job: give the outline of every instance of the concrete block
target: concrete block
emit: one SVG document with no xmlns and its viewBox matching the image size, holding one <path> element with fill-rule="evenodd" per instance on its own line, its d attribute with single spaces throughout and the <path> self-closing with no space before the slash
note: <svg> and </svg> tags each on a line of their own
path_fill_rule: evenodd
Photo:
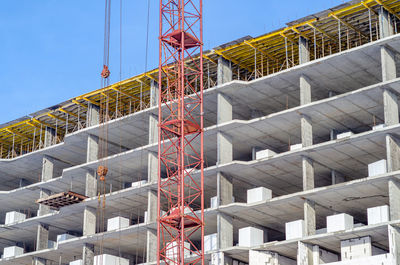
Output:
<svg viewBox="0 0 400 265">
<path fill-rule="evenodd" d="M 94 265 L 129 265 L 129 260 L 124 258 L 119 257 L 107 254 L 102 254 L 104 255 L 98 255 L 94 257 Z"/>
<path fill-rule="evenodd" d="M 389 215 L 389 206 L 387 205 L 382 205 L 384 206 L 379 206 L 367 209 L 368 223 L 370 225 L 377 224 L 381 223 L 388 222 L 390 218 Z"/>
<path fill-rule="evenodd" d="M 239 244 L 237 245 L 244 247 L 251 247 L 261 245 L 264 243 L 264 231 L 253 227 L 247 227 L 239 229 Z"/>
<path fill-rule="evenodd" d="M 10 212 L 7 212 L 6 215 L 5 221 L 5 225 L 8 225 L 17 223 L 25 221 L 26 217 L 26 215 L 22 213 L 14 211 Z"/>
<path fill-rule="evenodd" d="M 332 253 L 320 248 L 320 247 L 316 245 L 314 246 L 313 247 L 313 264 L 322 264 L 334 262 L 339 261 L 339 256 L 333 253 Z"/>
<path fill-rule="evenodd" d="M 385 124 L 379 124 L 374 126 L 373 125 L 372 130 L 376 130 L 383 129 L 385 126 Z"/>
<path fill-rule="evenodd" d="M 73 238 L 75 238 L 77 237 L 69 234 L 59 234 L 61 235 L 57 235 L 57 243 L 59 243 L 66 240 Z"/>
<path fill-rule="evenodd" d="M 330 216 L 327 216 L 327 232 L 329 233 L 338 231 L 342 231 L 346 230 L 353 229 L 354 225 L 354 221 L 353 217 L 347 214 L 343 213 L 341 214 L 334 215 Z"/>
<path fill-rule="evenodd" d="M 83 264 L 82 260 L 77 260 L 70 262 L 69 265 L 83 265 Z"/>
<path fill-rule="evenodd" d="M 269 149 L 267 149 L 265 150 L 257 151 L 256 154 L 256 160 L 266 158 L 272 157 L 273 156 L 277 154 L 273 151 Z"/>
<path fill-rule="evenodd" d="M 118 229 L 128 227 L 130 223 L 129 219 L 122 217 L 118 216 L 113 218 L 108 219 L 107 224 L 107 231 L 117 230 Z"/>
<path fill-rule="evenodd" d="M 3 258 L 7 258 L 22 255 L 24 253 L 24 249 L 20 247 L 14 246 L 10 246 L 12 247 L 7 247 L 3 249 Z"/>
<path fill-rule="evenodd" d="M 215 250 L 217 249 L 217 233 L 213 233 L 215 234 L 212 234 L 204 236 L 204 250 L 205 252 Z"/>
<path fill-rule="evenodd" d="M 370 177 L 378 175 L 387 173 L 387 162 L 385 159 L 381 159 L 383 160 L 380 160 L 370 164 L 368 164 L 368 176 Z"/>
<path fill-rule="evenodd" d="M 166 250 L 166 257 L 170 259 L 176 259 L 178 254 L 178 250 L 177 243 L 174 241 L 172 242 L 167 243 Z M 184 246 L 185 248 L 184 252 L 184 256 L 190 256 L 190 243 L 188 242 L 184 242 Z"/>
<path fill-rule="evenodd" d="M 302 149 L 302 144 L 293 144 L 295 145 L 290 145 L 290 151 L 293 151 Z"/>
<path fill-rule="evenodd" d="M 341 139 L 352 136 L 353 134 L 353 132 L 349 131 L 344 132 L 339 134 L 338 133 L 336 139 Z"/>
<path fill-rule="evenodd" d="M 269 189 L 263 187 L 260 187 L 256 188 L 247 190 L 247 203 L 253 203 L 262 201 L 269 200 L 272 198 L 272 191 Z"/>
<path fill-rule="evenodd" d="M 142 180 L 140 181 L 132 182 L 132 183 L 131 187 L 133 188 L 137 188 L 142 186 L 146 184 L 147 182 L 146 180 Z"/>
<path fill-rule="evenodd" d="M 300 238 L 304 237 L 306 234 L 305 228 L 305 224 L 304 220 L 298 220 L 290 222 L 289 222 L 285 224 L 285 228 L 286 240 L 288 240 Z"/>
</svg>

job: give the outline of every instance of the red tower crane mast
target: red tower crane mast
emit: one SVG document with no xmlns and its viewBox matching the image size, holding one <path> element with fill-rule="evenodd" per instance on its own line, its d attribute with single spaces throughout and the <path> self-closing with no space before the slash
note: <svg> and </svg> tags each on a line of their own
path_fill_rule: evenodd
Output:
<svg viewBox="0 0 400 265">
<path fill-rule="evenodd" d="M 202 19 L 202 0 L 160 0 L 159 72 L 159 102 L 158 175 L 158 227 L 157 231 L 158 243 L 158 265 L 161 261 L 166 264 L 204 264 L 204 225 L 203 128 L 203 52 Z"/>
</svg>

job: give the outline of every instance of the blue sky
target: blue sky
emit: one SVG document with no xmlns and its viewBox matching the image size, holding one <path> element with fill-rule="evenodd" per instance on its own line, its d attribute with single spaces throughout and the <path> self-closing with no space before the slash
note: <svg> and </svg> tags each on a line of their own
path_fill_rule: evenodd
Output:
<svg viewBox="0 0 400 265">
<path fill-rule="evenodd" d="M 104 0 L 3 0 L 0 12 L 0 93 L 1 97 L 0 112 L 0 124 L 23 116 L 64 101 L 87 92 L 100 88 L 100 72 L 102 67 L 103 49 Z M 285 23 L 343 3 L 343 0 L 250 0 L 246 1 L 236 0 L 203 0 L 204 10 L 204 49 L 209 49 L 247 35 L 257 36 L 282 27 Z M 112 73 L 112 82 L 118 82 L 121 70 L 122 79 L 145 72 L 145 56 L 147 9 L 147 0 L 122 0 L 122 67 L 120 71 L 120 15 L 119 0 L 112 0 L 110 66 Z M 150 10 L 148 70 L 158 66 L 158 0 L 150 0 Z"/>
</svg>

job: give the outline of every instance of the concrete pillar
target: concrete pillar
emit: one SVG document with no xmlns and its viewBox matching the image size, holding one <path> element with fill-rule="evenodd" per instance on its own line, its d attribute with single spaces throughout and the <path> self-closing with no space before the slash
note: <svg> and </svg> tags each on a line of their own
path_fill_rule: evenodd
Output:
<svg viewBox="0 0 400 265">
<path fill-rule="evenodd" d="M 157 81 L 151 80 L 150 91 L 150 107 L 154 107 L 158 105 L 159 97 L 159 89 Z"/>
<path fill-rule="evenodd" d="M 393 264 L 400 264 L 400 228 L 390 225 L 388 225 L 388 229 L 389 249 L 389 254 L 392 258 Z"/>
<path fill-rule="evenodd" d="M 95 170 L 88 170 L 86 174 L 85 189 L 85 195 L 89 197 L 92 197 L 97 196 L 97 181 L 96 174 Z M 98 160 L 99 156 L 98 155 L 98 147 L 99 149 L 98 141 L 99 141 L 98 137 L 93 135 L 89 135 L 88 137 L 87 148 L 87 162 L 90 162 Z"/>
<path fill-rule="evenodd" d="M 305 227 L 306 235 L 308 236 L 315 235 L 316 231 L 316 219 L 315 204 L 313 201 L 306 199 L 305 198 L 304 205 L 304 213 Z"/>
<path fill-rule="evenodd" d="M 396 95 L 388 89 L 385 88 L 383 91 L 384 114 L 385 124 L 387 126 L 389 126 L 394 125 L 399 123 L 399 113 L 398 100 Z"/>
<path fill-rule="evenodd" d="M 41 181 L 45 182 L 51 180 L 54 176 L 54 164 L 55 160 L 51 157 L 46 155 L 43 157 L 42 164 L 42 170 Z M 39 204 L 38 216 L 41 216 L 50 213 L 50 207 L 42 204 Z M 40 196 L 39 194 L 40 199 L 45 198 L 46 198 L 51 195 L 51 191 L 41 188 L 40 191 Z"/>
<path fill-rule="evenodd" d="M 217 84 L 220 85 L 232 81 L 232 70 L 230 61 L 227 60 L 222 57 L 219 57 L 218 60 L 217 79 Z"/>
<path fill-rule="evenodd" d="M 396 137 L 394 135 L 388 134 L 386 136 L 386 149 L 387 163 L 388 171 L 390 172 L 400 170 L 400 140 Z"/>
<path fill-rule="evenodd" d="M 149 140 L 148 138 L 149 144 L 159 143 L 158 142 L 158 118 L 156 115 L 152 114 L 150 114 L 149 117 Z"/>
<path fill-rule="evenodd" d="M 87 127 L 89 127 L 97 125 L 100 123 L 100 110 L 99 106 L 90 103 L 88 104 L 87 117 Z"/>
<path fill-rule="evenodd" d="M 42 204 L 39 204 L 39 209 L 37 214 L 38 216 L 42 216 L 47 214 L 50 213 L 51 210 L 50 207 Z M 51 191 L 43 188 L 41 188 L 40 191 L 40 196 L 39 196 L 41 199 L 49 197 L 51 195 Z"/>
<path fill-rule="evenodd" d="M 85 243 L 83 247 L 82 264 L 85 265 L 94 265 L 94 245 L 88 244 Z"/>
<path fill-rule="evenodd" d="M 148 229 L 147 232 L 146 259 L 146 261 L 147 263 L 154 262 L 157 260 L 157 252 L 158 246 L 157 235 L 157 231 L 152 229 Z"/>
<path fill-rule="evenodd" d="M 308 40 L 301 36 L 299 36 L 299 64 L 302 64 L 310 61 L 310 53 L 309 49 Z"/>
<path fill-rule="evenodd" d="M 51 180 L 54 176 L 54 167 L 55 159 L 49 156 L 45 155 L 43 158 L 42 163 L 42 172 L 41 181 L 45 182 Z"/>
<path fill-rule="evenodd" d="M 379 13 L 379 26 L 380 38 L 383 38 L 388 37 L 394 34 L 394 31 L 392 22 L 390 17 L 390 13 L 382 6 L 380 6 Z"/>
<path fill-rule="evenodd" d="M 302 156 L 302 164 L 303 184 L 303 190 L 309 190 L 314 188 L 314 169 L 313 162 L 310 158 Z"/>
<path fill-rule="evenodd" d="M 382 81 L 386 81 L 394 79 L 397 77 L 396 66 L 396 55 L 394 51 L 390 48 L 386 46 L 381 46 L 381 63 L 382 77 Z"/>
<path fill-rule="evenodd" d="M 311 118 L 305 115 L 301 115 L 301 132 L 302 146 L 305 147 L 313 145 L 313 136 L 312 127 Z"/>
<path fill-rule="evenodd" d="M 96 233 L 96 209 L 91 207 L 86 206 L 84 210 L 83 230 L 83 234 L 84 236 L 88 235 L 92 235 Z"/>
<path fill-rule="evenodd" d="M 313 256 L 313 249 L 312 245 L 304 243 L 300 241 L 299 240 L 298 244 L 297 265 L 314 265 Z"/>
<path fill-rule="evenodd" d="M 219 165 L 227 163 L 233 161 L 233 149 L 232 138 L 228 135 L 224 133 L 218 131 L 217 136 L 217 162 Z"/>
<path fill-rule="evenodd" d="M 300 105 L 304 105 L 312 102 L 311 93 L 311 83 L 310 79 L 306 76 L 305 75 L 301 75 L 300 78 Z"/>
<path fill-rule="evenodd" d="M 157 193 L 156 191 L 148 191 L 148 198 L 147 217 L 147 223 L 152 223 L 157 221 L 157 214 L 158 216 L 157 209 L 158 209 L 157 206 L 158 202 Z"/>
<path fill-rule="evenodd" d="M 50 127 L 46 127 L 45 130 L 44 142 L 44 146 L 45 148 L 50 146 L 56 143 L 56 138 L 55 129 L 54 129 Z"/>
<path fill-rule="evenodd" d="M 37 232 L 36 247 L 36 251 L 46 249 L 48 248 L 49 230 L 49 228 L 47 225 L 43 224 L 39 224 L 37 228 Z"/>
<path fill-rule="evenodd" d="M 399 220 L 400 218 L 400 182 L 394 179 L 390 179 L 388 183 L 389 196 L 390 220 Z"/>
<path fill-rule="evenodd" d="M 218 171 L 217 176 L 217 196 L 218 206 L 222 205 L 226 205 L 232 203 L 233 193 L 233 189 L 232 178 Z"/>
<path fill-rule="evenodd" d="M 221 124 L 232 120 L 233 117 L 232 102 L 231 98 L 226 95 L 222 93 L 218 93 L 217 98 L 217 124 Z"/>
<path fill-rule="evenodd" d="M 231 216 L 227 215 L 224 213 L 219 212 L 217 216 L 217 234 L 218 238 L 217 242 L 218 246 L 218 249 L 222 249 L 226 248 L 234 246 L 233 245 L 233 227 L 232 223 L 233 219 Z"/>
<path fill-rule="evenodd" d="M 96 234 L 96 209 L 89 207 L 85 207 L 84 211 L 83 226 L 83 234 L 84 236 Z M 99 138 L 94 135 L 88 135 L 87 146 L 87 162 L 95 161 L 99 159 Z M 89 197 L 93 197 L 97 196 L 97 183 L 96 174 L 94 170 L 88 170 L 86 174 L 85 189 L 85 195 Z M 87 117 L 87 127 L 98 125 L 100 122 L 100 108 L 93 104 L 89 104 L 88 108 Z M 94 265 L 94 245 L 88 244 L 84 244 L 82 254 L 83 265 Z"/>
</svg>

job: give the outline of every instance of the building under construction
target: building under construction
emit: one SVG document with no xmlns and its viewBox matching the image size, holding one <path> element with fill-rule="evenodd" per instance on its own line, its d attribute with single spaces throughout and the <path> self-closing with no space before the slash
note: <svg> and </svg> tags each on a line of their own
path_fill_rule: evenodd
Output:
<svg viewBox="0 0 400 265">
<path fill-rule="evenodd" d="M 355 0 L 316 14 L 288 23 L 286 27 L 258 37 L 247 36 L 199 54 L 186 65 L 202 63 L 204 95 L 204 245 L 201 233 L 194 233 L 194 245 L 203 247 L 205 263 L 215 265 L 251 264 L 286 265 L 315 265 L 319 264 L 344 265 L 400 265 L 400 126 L 399 121 L 400 63 L 400 0 Z M 159 138 L 158 115 L 166 111 L 164 104 L 159 108 L 159 70 L 155 69 L 101 89 L 82 95 L 0 126 L 0 264 L 75 265 L 156 264 L 159 250 L 157 232 L 159 170 L 158 159 Z M 188 245 L 184 264 L 191 264 L 193 245 Z M 177 256 L 172 246 L 164 255 L 172 260 Z M 196 168 L 191 175 L 195 182 L 202 176 Z M 105 166 L 108 170 L 104 180 L 98 166 Z M 162 204 L 159 212 L 167 211 Z M 162 167 L 160 175 L 167 174 Z"/>
</svg>

